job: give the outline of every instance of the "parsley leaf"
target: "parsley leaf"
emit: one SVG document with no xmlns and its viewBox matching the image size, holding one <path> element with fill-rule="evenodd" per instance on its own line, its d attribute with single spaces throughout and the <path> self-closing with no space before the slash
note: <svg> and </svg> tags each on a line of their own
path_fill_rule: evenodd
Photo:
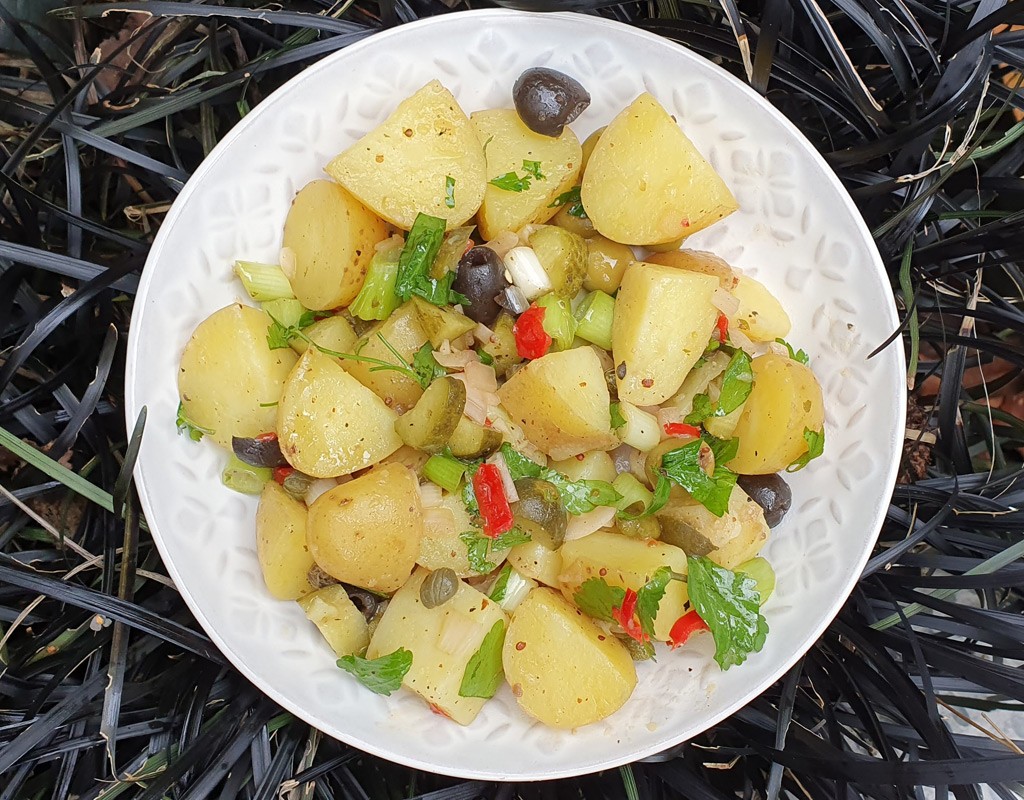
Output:
<svg viewBox="0 0 1024 800">
<path fill-rule="evenodd" d="M 513 480 L 526 477 L 543 479 L 553 484 L 558 490 L 567 512 L 574 515 L 578 515 L 591 511 L 598 506 L 613 505 L 622 497 L 607 481 L 593 480 L 570 481 L 565 475 L 554 470 L 539 465 L 516 451 L 507 442 L 502 445 L 501 451 Z"/>
<path fill-rule="evenodd" d="M 574 601 L 578 608 L 592 618 L 611 622 L 614 609 L 621 607 L 625 596 L 625 590 L 621 587 L 609 585 L 603 578 L 593 577 L 583 583 L 573 596 Z"/>
<path fill-rule="evenodd" d="M 702 393 L 694 396 L 692 406 L 692 411 L 684 419 L 684 423 L 692 425 L 699 425 L 706 419 L 714 414 L 714 406 L 707 394 Z"/>
<path fill-rule="evenodd" d="M 502 568 L 489 595 L 489 599 L 500 604 L 505 599 L 512 570 L 511 566 L 507 564 Z"/>
<path fill-rule="evenodd" d="M 481 362 L 485 365 L 490 366 L 494 364 L 494 358 L 486 351 L 482 348 L 477 348 L 475 352 L 476 352 Z"/>
<path fill-rule="evenodd" d="M 470 658 L 467 664 L 459 690 L 459 696 L 490 699 L 495 693 L 503 680 L 502 651 L 505 635 L 505 623 L 501 620 L 497 620 L 485 636 L 479 648 Z"/>
<path fill-rule="evenodd" d="M 809 364 L 809 355 L 802 349 L 794 351 L 792 345 L 782 338 L 776 338 L 775 342 L 785 346 L 788 351 L 790 358 L 800 363 L 805 365 Z"/>
<path fill-rule="evenodd" d="M 825 430 L 815 431 L 805 428 L 803 437 L 808 446 L 808 451 L 801 456 L 786 468 L 786 472 L 796 472 L 807 466 L 810 461 L 823 455 L 825 442 Z"/>
<path fill-rule="evenodd" d="M 716 645 L 715 659 L 723 670 L 743 663 L 750 653 L 760 651 L 764 645 L 769 627 L 760 610 L 760 600 L 755 581 L 744 574 L 733 572 L 717 565 L 705 557 L 689 557 L 687 582 L 690 601 L 711 631 Z"/>
<path fill-rule="evenodd" d="M 502 190 L 519 193 L 529 189 L 531 181 L 530 175 L 525 175 L 521 178 L 517 176 L 515 172 L 508 172 L 488 182 L 493 185 Z"/>
<path fill-rule="evenodd" d="M 290 341 L 295 335 L 294 330 L 281 324 L 280 322 L 274 321 L 268 328 L 266 337 L 268 346 L 271 350 L 287 348 L 290 346 Z"/>
<path fill-rule="evenodd" d="M 701 466 L 700 457 L 701 448 L 710 444 L 700 439 L 666 453 L 662 456 L 661 472 L 668 478 L 688 491 L 692 497 L 703 505 L 713 514 L 718 517 L 723 516 L 727 510 L 730 496 L 737 480 L 737 475 L 723 465 L 728 460 L 725 456 L 735 455 L 735 450 L 730 454 L 729 450 L 738 445 L 738 440 L 729 440 L 737 444 L 723 443 L 717 445 L 723 456 L 721 463 L 716 452 L 714 472 L 709 476 Z"/>
<path fill-rule="evenodd" d="M 480 513 L 474 490 L 472 484 L 472 474 L 475 473 L 475 468 L 471 470 L 467 470 L 466 479 L 461 491 L 461 497 L 468 514 L 472 517 L 478 517 Z"/>
<path fill-rule="evenodd" d="M 745 402 L 753 387 L 753 376 L 750 357 L 745 351 L 737 349 L 733 355 L 724 373 L 718 405 L 714 412 L 714 416 L 725 416 L 738 408 Z"/>
<path fill-rule="evenodd" d="M 493 539 L 484 536 L 476 530 L 468 530 L 458 535 L 459 539 L 466 545 L 468 561 L 471 569 L 480 574 L 486 574 L 496 569 L 497 565 L 488 559 L 491 552 L 505 550 L 530 541 L 531 537 L 519 529 L 514 527 L 508 531 Z M 471 484 L 466 484 L 471 487 L 468 493 L 472 494 Z M 465 491 L 463 496 L 465 501 Z"/>
<path fill-rule="evenodd" d="M 177 409 L 176 426 L 179 435 L 186 432 L 190 440 L 197 442 L 201 440 L 204 435 L 213 435 L 216 431 L 199 425 L 190 419 L 185 413 L 183 403 L 180 401 Z"/>
<path fill-rule="evenodd" d="M 452 176 L 448 175 L 445 180 L 445 206 L 448 208 L 455 208 L 455 180 Z"/>
<path fill-rule="evenodd" d="M 426 389 L 434 379 L 445 376 L 447 372 L 436 360 L 433 354 L 433 347 L 428 341 L 417 351 L 413 359 L 412 368 L 422 389 Z"/>
<path fill-rule="evenodd" d="M 663 566 L 656 570 L 654 574 L 637 593 L 637 601 L 636 610 L 643 632 L 650 636 L 654 635 L 654 620 L 659 610 L 660 602 L 664 595 L 669 582 L 673 579 L 673 572 L 670 567 Z"/>
<path fill-rule="evenodd" d="M 533 160 L 524 160 L 522 162 L 522 168 L 524 172 L 538 180 L 546 180 L 545 176 L 541 173 L 541 162 Z"/>
<path fill-rule="evenodd" d="M 440 249 L 445 233 L 446 221 L 420 212 L 415 220 L 399 257 L 399 267 L 394 289 L 396 295 L 405 301 L 416 295 L 435 305 L 444 305 L 456 303 L 469 303 L 465 297 L 450 288 L 456 276 L 453 271 L 438 279 L 430 278 L 429 271 Z"/>
<path fill-rule="evenodd" d="M 621 413 L 619 403 L 615 402 L 610 404 L 611 429 L 617 429 L 625 425 L 626 422 Z"/>
<path fill-rule="evenodd" d="M 568 204 L 568 214 L 579 219 L 588 219 L 588 216 L 582 204 L 580 194 L 581 187 L 577 186 L 559 195 L 548 207 L 553 208 Z"/>
<path fill-rule="evenodd" d="M 518 528 L 514 527 L 490 541 L 494 550 L 510 549 L 518 545 L 531 541 L 531 536 L 527 533 Z"/>
<path fill-rule="evenodd" d="M 337 660 L 337 666 L 355 676 L 358 681 L 375 693 L 389 695 L 400 687 L 413 662 L 413 654 L 404 648 L 400 648 L 392 653 L 372 660 L 353 655 L 346 655 Z"/>
</svg>

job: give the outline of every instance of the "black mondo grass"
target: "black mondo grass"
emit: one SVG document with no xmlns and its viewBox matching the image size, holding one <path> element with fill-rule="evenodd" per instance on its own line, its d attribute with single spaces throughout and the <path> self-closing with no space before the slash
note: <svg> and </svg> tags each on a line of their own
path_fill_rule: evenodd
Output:
<svg viewBox="0 0 1024 800">
<path fill-rule="evenodd" d="M 0 793 L 0 800 L 19 798 L 438 798 L 810 798 L 1019 797 L 1024 795 L 1024 743 L 1005 734 L 990 714 L 1024 711 L 1024 462 L 1024 178 L 1024 8 L 1018 0 L 688 1 L 504 0 L 505 7 L 600 14 L 663 35 L 711 58 L 753 85 L 799 126 L 841 177 L 877 238 L 904 323 L 892 335 L 907 347 L 911 395 L 904 463 L 878 545 L 857 589 L 826 634 L 783 680 L 740 712 L 684 746 L 620 770 L 558 782 L 503 786 L 444 778 L 396 766 L 324 737 L 265 699 L 228 665 L 192 619 L 163 569 L 129 485 L 142 426 L 172 424 L 152 418 L 126 431 L 122 412 L 124 349 L 135 286 L 151 239 L 185 180 L 221 136 L 267 94 L 314 60 L 391 25 L 486 4 L 472 0 L 298 0 L 273 6 L 252 1 L 71 2 L 67 0 L 0 1 Z"/>
</svg>

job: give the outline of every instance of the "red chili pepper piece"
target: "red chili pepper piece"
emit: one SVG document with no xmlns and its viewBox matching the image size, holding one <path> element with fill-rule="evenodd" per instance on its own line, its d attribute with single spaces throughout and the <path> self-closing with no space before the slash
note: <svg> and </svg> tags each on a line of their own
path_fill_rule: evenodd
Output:
<svg viewBox="0 0 1024 800">
<path fill-rule="evenodd" d="M 513 525 L 513 515 L 504 488 L 498 468 L 492 464 L 482 464 L 474 474 L 472 484 L 483 522 L 483 534 L 490 538 L 495 538 L 511 529 Z"/>
<path fill-rule="evenodd" d="M 260 442 L 270 441 L 274 441 L 278 440 L 278 434 L 275 432 L 266 432 L 258 435 L 254 437 L 256 441 L 262 441 Z"/>
<path fill-rule="evenodd" d="M 719 343 L 723 344 L 726 342 L 728 335 L 728 328 L 729 324 L 726 316 L 720 312 L 716 325 L 717 336 Z"/>
<path fill-rule="evenodd" d="M 523 358 L 536 359 L 546 355 L 550 349 L 553 341 L 551 337 L 543 328 L 543 323 L 546 309 L 534 305 L 521 314 L 513 328 L 518 355 Z"/>
<path fill-rule="evenodd" d="M 665 432 L 667 436 L 698 438 L 700 435 L 700 429 L 695 426 L 679 422 L 670 422 L 663 426 Z"/>
<path fill-rule="evenodd" d="M 639 642 L 645 642 L 649 640 L 648 634 L 644 633 L 635 612 L 638 599 L 637 593 L 631 589 L 626 589 L 622 605 L 612 610 L 613 619 L 620 625 L 629 636 Z"/>
<path fill-rule="evenodd" d="M 272 475 L 274 481 L 283 485 L 285 479 L 295 471 L 293 467 L 289 466 L 280 466 L 275 468 L 274 469 Z"/>
<path fill-rule="evenodd" d="M 685 643 L 690 636 L 695 632 L 709 629 L 707 624 L 699 615 L 696 610 L 691 610 L 682 616 L 675 622 L 670 630 L 668 643 L 671 649 L 675 649 Z"/>
</svg>

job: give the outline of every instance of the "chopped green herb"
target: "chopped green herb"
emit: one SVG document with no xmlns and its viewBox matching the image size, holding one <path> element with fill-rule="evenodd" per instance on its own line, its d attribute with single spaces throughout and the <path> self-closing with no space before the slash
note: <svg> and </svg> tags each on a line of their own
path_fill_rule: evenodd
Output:
<svg viewBox="0 0 1024 800">
<path fill-rule="evenodd" d="M 815 431 L 805 428 L 803 437 L 808 446 L 808 451 L 787 467 L 786 472 L 796 472 L 807 466 L 810 461 L 823 455 L 825 442 L 825 430 Z"/>
<path fill-rule="evenodd" d="M 180 401 L 177 410 L 176 426 L 179 435 L 186 433 L 190 440 L 197 442 L 201 440 L 204 435 L 213 435 L 216 431 L 199 425 L 190 419 L 185 413 L 183 403 Z"/>
<path fill-rule="evenodd" d="M 592 618 L 611 622 L 614 609 L 621 607 L 626 592 L 622 587 L 611 586 L 602 578 L 594 577 L 585 581 L 573 595 L 574 601 L 578 608 Z"/>
<path fill-rule="evenodd" d="M 353 675 L 361 683 L 373 692 L 384 695 L 389 695 L 400 687 L 413 662 L 413 654 L 403 647 L 389 654 L 372 660 L 353 655 L 346 655 L 337 660 L 337 666 Z"/>
<path fill-rule="evenodd" d="M 568 212 L 571 216 L 582 219 L 587 219 L 588 216 L 582 204 L 580 193 L 581 187 L 577 186 L 559 195 L 548 207 L 553 208 L 568 204 Z"/>
<path fill-rule="evenodd" d="M 800 363 L 805 365 L 809 364 L 809 355 L 802 349 L 794 351 L 792 345 L 782 338 L 776 338 L 775 341 L 787 348 L 790 358 Z"/>
<path fill-rule="evenodd" d="M 531 541 L 531 536 L 527 533 L 518 528 L 514 527 L 512 529 L 498 536 L 492 540 L 492 549 L 497 550 L 510 549 L 518 545 Z"/>
<path fill-rule="evenodd" d="M 475 697 L 487 699 L 492 698 L 503 680 L 502 651 L 505 635 L 505 623 L 501 620 L 497 620 L 485 636 L 479 648 L 470 658 L 467 664 L 458 694 L 463 697 Z"/>
<path fill-rule="evenodd" d="M 512 570 L 511 566 L 507 564 L 501 570 L 489 595 L 489 599 L 500 604 L 505 599 Z"/>
<path fill-rule="evenodd" d="M 527 160 L 524 159 L 522 163 L 522 168 L 524 172 L 538 180 L 545 180 L 545 176 L 541 173 L 541 161 Z"/>
<path fill-rule="evenodd" d="M 599 506 L 612 506 L 622 498 L 611 484 L 605 481 L 593 480 L 570 481 L 566 476 L 554 470 L 539 465 L 516 451 L 507 442 L 502 445 L 501 450 L 513 480 L 525 477 L 540 478 L 553 484 L 558 490 L 567 513 L 578 515 L 588 512 Z"/>
<path fill-rule="evenodd" d="M 266 339 L 270 350 L 288 348 L 291 339 L 294 335 L 293 329 L 287 327 L 276 321 L 274 321 L 268 328 Z"/>
<path fill-rule="evenodd" d="M 485 365 L 490 366 L 494 364 L 494 358 L 482 348 L 477 348 L 475 352 L 476 352 L 481 362 Z"/>
<path fill-rule="evenodd" d="M 626 421 L 624 417 L 622 416 L 619 403 L 614 402 L 611 403 L 609 408 L 610 412 L 611 425 L 612 429 L 618 429 L 625 425 Z"/>
<path fill-rule="evenodd" d="M 707 394 L 702 393 L 694 396 L 692 406 L 692 411 L 684 419 L 684 423 L 692 425 L 699 425 L 714 414 L 714 406 Z"/>
<path fill-rule="evenodd" d="M 486 574 L 496 569 L 497 565 L 488 559 L 491 552 L 505 550 L 530 541 L 531 537 L 517 528 L 513 528 L 505 533 L 493 539 L 484 536 L 475 530 L 467 530 L 459 535 L 460 540 L 466 543 L 468 560 L 471 568 L 477 573 Z M 471 484 L 467 482 L 470 487 L 469 492 L 472 496 L 472 489 Z M 476 501 L 474 496 L 473 501 L 475 507 Z"/>
<path fill-rule="evenodd" d="M 412 367 L 423 390 L 436 378 L 445 376 L 447 372 L 436 360 L 433 354 L 433 347 L 428 341 L 415 354 Z"/>
<path fill-rule="evenodd" d="M 430 269 L 440 249 L 445 233 L 446 221 L 420 212 L 415 219 L 399 258 L 399 268 L 394 290 L 396 295 L 403 300 L 409 300 L 414 294 L 435 305 L 462 303 L 468 304 L 467 298 L 451 289 L 456 273 L 449 273 L 440 279 L 430 278 Z"/>
<path fill-rule="evenodd" d="M 670 567 L 663 566 L 656 570 L 653 576 L 640 589 L 637 593 L 637 604 L 636 609 L 643 632 L 650 636 L 654 634 L 654 621 L 659 609 L 660 602 L 664 595 L 669 582 L 673 579 L 674 574 Z"/>
<path fill-rule="evenodd" d="M 522 177 L 517 176 L 515 172 L 509 172 L 489 181 L 490 184 L 502 190 L 519 193 L 529 189 L 531 181 L 529 174 Z"/>
<path fill-rule="evenodd" d="M 277 400 L 272 402 L 264 403 L 260 403 L 258 407 L 265 408 L 276 407 L 280 404 Z"/>
<path fill-rule="evenodd" d="M 448 208 L 455 208 L 455 179 L 448 174 L 445 181 L 445 206 Z"/>
<path fill-rule="evenodd" d="M 753 387 L 753 376 L 750 357 L 745 351 L 737 349 L 733 355 L 724 373 L 718 404 L 714 412 L 714 416 L 724 416 L 736 410 L 745 402 Z"/>
<path fill-rule="evenodd" d="M 716 453 L 714 472 L 710 476 L 705 472 L 700 462 L 701 449 L 710 444 L 700 439 L 666 453 L 662 456 L 661 472 L 668 478 L 688 491 L 692 497 L 703 505 L 714 515 L 720 517 L 724 515 L 728 507 L 729 499 L 737 480 L 737 475 L 723 465 L 730 458 L 719 459 Z M 729 451 L 724 447 L 733 448 L 731 439 L 729 443 L 722 443 L 720 450 L 724 456 L 730 456 Z M 735 455 L 734 449 L 731 455 Z"/>
<path fill-rule="evenodd" d="M 743 663 L 750 653 L 760 651 L 764 645 L 769 627 L 760 610 L 760 598 L 756 588 L 756 582 L 745 574 L 733 572 L 717 565 L 705 557 L 689 557 L 687 578 L 689 598 L 695 609 L 710 629 L 716 645 L 715 659 L 723 670 Z"/>
</svg>

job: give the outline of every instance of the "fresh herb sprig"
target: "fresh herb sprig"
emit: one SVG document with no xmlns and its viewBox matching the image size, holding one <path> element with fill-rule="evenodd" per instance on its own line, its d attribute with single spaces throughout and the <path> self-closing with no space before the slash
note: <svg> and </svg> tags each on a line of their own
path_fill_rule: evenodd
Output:
<svg viewBox="0 0 1024 800">
<path fill-rule="evenodd" d="M 723 670 L 743 663 L 749 654 L 762 650 L 768 631 L 767 622 L 760 611 L 760 597 L 753 579 L 742 573 L 733 572 L 716 564 L 706 557 L 689 557 L 687 581 L 689 598 L 695 610 L 708 626 L 715 640 L 715 659 Z"/>
<path fill-rule="evenodd" d="M 579 515 L 593 510 L 599 506 L 610 506 L 621 500 L 621 496 L 607 481 L 591 480 L 570 481 L 565 475 L 547 467 L 543 467 L 517 451 L 506 442 L 502 446 L 501 451 L 513 480 L 525 477 L 536 478 L 550 482 L 557 488 L 567 512 L 574 515 Z"/>
<path fill-rule="evenodd" d="M 346 655 L 337 660 L 337 666 L 352 675 L 363 685 L 375 693 L 387 696 L 400 688 L 403 680 L 413 663 L 413 654 L 403 647 L 389 654 L 375 659 L 368 659 L 354 655 Z"/>
<path fill-rule="evenodd" d="M 179 434 L 186 434 L 190 440 L 197 442 L 201 440 L 204 435 L 213 435 L 216 431 L 199 425 L 189 418 L 185 412 L 183 402 L 179 402 L 177 410 L 176 423 L 177 430 Z"/>
</svg>

